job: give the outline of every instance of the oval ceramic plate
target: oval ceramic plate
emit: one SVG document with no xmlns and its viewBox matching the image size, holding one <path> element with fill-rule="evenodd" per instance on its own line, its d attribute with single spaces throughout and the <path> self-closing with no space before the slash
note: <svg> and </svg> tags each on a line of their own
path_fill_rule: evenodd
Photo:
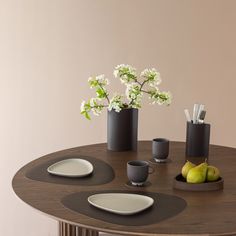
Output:
<svg viewBox="0 0 236 236">
<path fill-rule="evenodd" d="M 130 215 L 138 213 L 145 210 L 153 205 L 154 201 L 151 197 L 146 196 L 137 194 L 119 193 L 104 193 L 100 194 L 96 194 L 89 197 L 88 198 L 88 202 L 92 205 L 103 210 L 117 214 L 124 215 Z"/>
<path fill-rule="evenodd" d="M 67 177 L 83 177 L 88 175 L 92 173 L 93 171 L 93 166 L 89 161 L 82 159 L 76 158 L 72 158 L 74 159 L 68 159 L 57 162 L 47 168 L 47 170 L 50 174 Z"/>
</svg>

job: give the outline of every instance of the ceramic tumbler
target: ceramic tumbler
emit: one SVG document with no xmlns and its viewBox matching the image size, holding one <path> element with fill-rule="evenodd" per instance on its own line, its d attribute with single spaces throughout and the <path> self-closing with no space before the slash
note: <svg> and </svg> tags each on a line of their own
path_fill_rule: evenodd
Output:
<svg viewBox="0 0 236 236">
<path fill-rule="evenodd" d="M 168 139 L 160 138 L 155 138 L 157 139 L 153 139 L 152 144 L 152 154 L 154 159 L 157 160 L 163 160 L 167 159 L 167 158 L 169 154 L 169 141 Z"/>
<path fill-rule="evenodd" d="M 210 124 L 205 123 L 201 124 L 194 124 L 191 122 L 187 122 L 186 137 L 186 156 L 193 157 L 208 157 L 209 153 L 210 133 Z"/>
</svg>

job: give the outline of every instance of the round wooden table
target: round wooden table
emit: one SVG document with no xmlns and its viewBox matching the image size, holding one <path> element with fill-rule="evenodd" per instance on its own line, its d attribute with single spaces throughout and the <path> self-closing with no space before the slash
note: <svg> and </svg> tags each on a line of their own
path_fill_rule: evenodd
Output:
<svg viewBox="0 0 236 236">
<path fill-rule="evenodd" d="M 236 235 L 236 183 L 235 179 L 236 173 L 236 149 L 213 145 L 210 146 L 210 150 L 209 163 L 218 167 L 221 171 L 221 175 L 225 181 L 223 190 L 206 192 L 189 192 L 173 189 L 173 179 L 180 171 L 185 159 L 185 144 L 182 142 L 170 142 L 170 156 L 171 162 L 164 164 L 158 164 L 154 165 L 155 172 L 149 176 L 149 180 L 152 184 L 144 188 L 139 188 L 140 191 L 145 191 L 169 194 L 178 196 L 184 199 L 187 203 L 187 207 L 178 215 L 155 224 L 140 226 L 131 226 L 117 225 L 92 218 L 75 212 L 68 209 L 61 203 L 61 199 L 69 194 L 83 191 L 108 190 L 127 190 L 131 189 L 124 184 L 127 182 L 126 169 L 126 165 L 127 161 L 136 159 L 143 160 L 150 160 L 151 156 L 151 141 L 140 141 L 137 152 L 112 152 L 107 150 L 106 144 L 98 144 L 78 147 L 53 153 L 32 161 L 17 172 L 12 182 L 13 188 L 18 197 L 34 208 L 56 219 L 60 222 L 60 235 L 65 236 L 88 235 L 92 236 L 98 235 L 98 231 L 124 235 L 163 235 L 202 235 Z M 89 186 L 62 185 L 37 181 L 27 178 L 26 174 L 28 170 L 51 159 L 55 159 L 67 154 L 76 154 L 96 157 L 104 161 L 113 167 L 115 172 L 115 178 L 110 182 L 103 185 Z"/>
</svg>

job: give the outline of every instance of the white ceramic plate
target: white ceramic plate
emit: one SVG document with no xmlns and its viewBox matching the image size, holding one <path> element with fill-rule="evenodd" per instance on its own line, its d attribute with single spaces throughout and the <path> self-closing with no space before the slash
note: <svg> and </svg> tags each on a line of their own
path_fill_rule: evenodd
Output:
<svg viewBox="0 0 236 236">
<path fill-rule="evenodd" d="M 68 159 L 60 161 L 48 167 L 47 171 L 51 174 L 67 177 L 83 177 L 88 175 L 92 173 L 93 171 L 93 166 L 89 161 L 82 159 L 76 158 L 72 158 L 74 159 Z"/>
<path fill-rule="evenodd" d="M 92 205 L 103 210 L 122 215 L 131 215 L 142 211 L 152 206 L 154 202 L 154 200 L 150 197 L 137 194 L 119 193 L 104 193 L 100 194 L 96 194 L 89 197 L 88 198 L 88 202 Z"/>
</svg>

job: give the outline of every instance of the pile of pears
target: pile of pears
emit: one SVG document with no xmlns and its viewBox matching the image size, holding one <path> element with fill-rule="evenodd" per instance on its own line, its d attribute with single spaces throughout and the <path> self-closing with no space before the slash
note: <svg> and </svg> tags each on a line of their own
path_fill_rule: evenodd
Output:
<svg viewBox="0 0 236 236">
<path fill-rule="evenodd" d="M 196 166 L 196 165 L 189 161 L 187 161 L 183 167 L 181 172 L 183 177 L 185 178 L 187 183 L 197 184 L 198 183 L 210 182 L 217 181 L 220 177 L 220 172 L 218 168 L 214 166 L 209 165 L 205 162 L 202 163 Z"/>
</svg>

